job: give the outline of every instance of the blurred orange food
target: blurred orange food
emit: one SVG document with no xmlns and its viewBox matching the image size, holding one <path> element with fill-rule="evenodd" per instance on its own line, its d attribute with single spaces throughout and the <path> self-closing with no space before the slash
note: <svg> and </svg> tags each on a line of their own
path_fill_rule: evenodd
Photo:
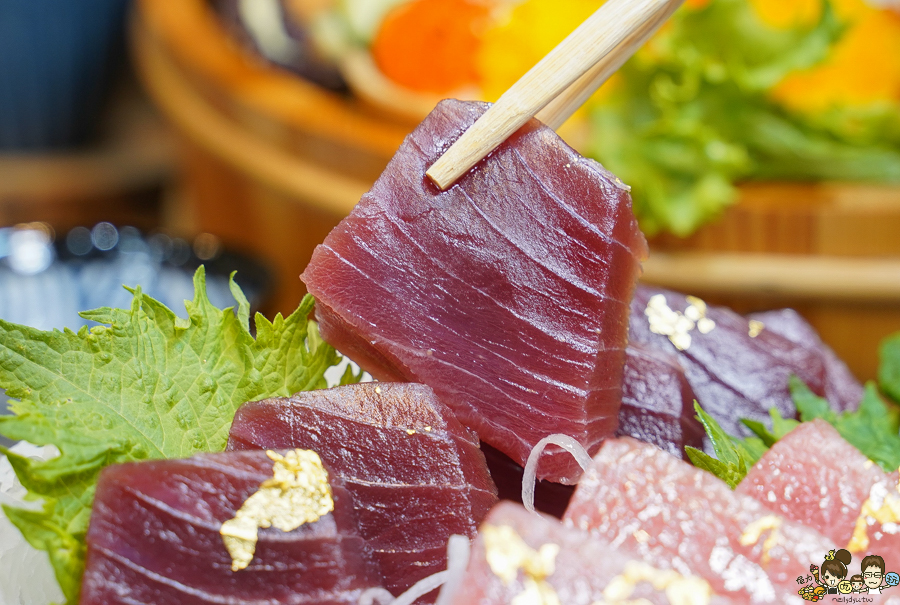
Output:
<svg viewBox="0 0 900 605">
<path fill-rule="evenodd" d="M 847 29 L 824 62 L 812 68 L 791 75 L 772 90 L 772 98 L 792 109 L 807 112 L 817 112 L 837 106 L 858 106 L 881 102 L 895 102 L 900 100 L 900 15 L 893 11 L 876 7 L 863 0 L 831 0 L 839 19 L 846 24 Z M 775 27 L 786 27 L 802 24 L 811 25 L 820 16 L 821 0 L 752 0 L 764 21 Z"/>
<path fill-rule="evenodd" d="M 443 94 L 479 83 L 474 57 L 481 43 L 481 33 L 489 22 L 491 2 L 475 0 L 415 0 L 400 5 L 391 11 L 383 21 L 372 44 L 371 51 L 375 61 L 382 73 L 395 82 L 413 90 Z"/>
</svg>

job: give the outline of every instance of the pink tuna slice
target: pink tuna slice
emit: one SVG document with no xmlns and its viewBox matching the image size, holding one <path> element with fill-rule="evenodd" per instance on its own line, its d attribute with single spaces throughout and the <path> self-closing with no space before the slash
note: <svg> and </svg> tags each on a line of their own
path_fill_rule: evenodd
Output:
<svg viewBox="0 0 900 605">
<path fill-rule="evenodd" d="M 480 438 L 524 465 L 532 447 L 551 432 L 570 435 L 592 452 L 616 429 L 626 342 L 629 301 L 647 249 L 632 212 L 628 188 L 595 161 L 581 157 L 550 130 L 533 119 L 447 191 L 441 192 L 425 177 L 425 169 L 487 109 L 484 103 L 444 101 L 408 136 L 378 181 L 317 249 L 301 278 L 317 300 L 316 314 L 324 338 L 380 380 L 405 380 L 428 384 Z M 542 459 L 538 477 L 573 484 L 582 472 L 571 456 L 555 446 Z"/>
<path fill-rule="evenodd" d="M 715 592 L 746 603 L 803 603 L 796 579 L 808 574 L 810 564 L 821 565 L 824 554 L 835 547 L 831 541 L 812 529 L 775 514 L 750 497 L 732 492 L 726 484 L 714 476 L 650 445 L 627 437 L 606 441 L 577 487 L 563 520 L 570 525 L 593 533 L 615 545 L 624 547 L 658 567 L 697 575 L 707 580 Z"/>
<path fill-rule="evenodd" d="M 474 543 L 468 567 L 459 586 L 444 588 L 453 591 L 447 605 L 503 605 L 525 600 L 523 593 L 528 594 L 526 579 L 536 582 L 545 590 L 552 590 L 560 603 L 567 605 L 590 605 L 600 603 L 634 603 L 668 605 L 675 603 L 690 603 L 694 605 L 724 605 L 741 601 L 715 595 L 706 581 L 696 576 L 686 576 L 668 569 L 658 569 L 623 546 L 615 547 L 603 539 L 564 525 L 554 518 L 528 512 L 521 505 L 502 501 L 491 512 L 485 520 Z M 524 554 L 533 562 L 542 559 L 550 564 L 545 575 L 515 564 L 508 570 L 503 566 L 513 558 L 509 555 L 503 556 L 503 546 L 514 556 L 523 554 L 522 544 L 528 549 Z M 668 590 L 690 600 L 669 600 Z"/>
<path fill-rule="evenodd" d="M 352 493 L 359 520 L 361 534 L 373 551 L 381 570 L 385 587 L 397 596 L 421 578 L 445 569 L 447 542 L 452 533 L 474 538 L 479 523 L 498 499 L 476 437 L 456 420 L 451 411 L 437 400 L 429 387 L 417 384 L 385 383 L 364 383 L 324 390 L 301 392 L 289 398 L 274 398 L 245 404 L 237 411 L 229 437 L 228 449 L 267 448 L 295 448 L 314 449 Z M 431 602 L 427 597 L 418 602 Z"/>
<path fill-rule="evenodd" d="M 629 342 L 676 356 L 700 405 L 731 435 L 748 435 L 751 431 L 739 420 L 745 418 L 771 424 L 769 410 L 775 407 L 784 418 L 796 417 L 796 409 L 789 391 L 789 376 L 796 375 L 819 396 L 825 393 L 825 363 L 820 354 L 770 330 L 751 333 L 749 320 L 724 307 L 707 306 L 701 301 L 672 291 L 643 286 L 637 288 L 632 304 Z M 692 314 L 695 320 L 702 307 L 705 321 L 690 324 L 676 318 Z M 690 339 L 678 341 L 678 336 L 664 334 L 669 329 Z"/>
<path fill-rule="evenodd" d="M 87 558 L 80 599 L 83 605 L 132 605 L 139 602 L 157 605 L 207 605 L 211 603 L 240 603 L 250 605 L 356 604 L 363 590 L 381 585 L 368 548 L 358 533 L 356 516 L 350 494 L 343 488 L 341 480 L 329 472 L 335 511 L 286 533 L 276 528 L 260 529 L 254 557 L 247 568 L 232 572 L 232 560 L 218 531 L 273 472 L 273 461 L 262 451 L 196 455 L 190 459 L 147 461 L 109 466 L 100 474 L 87 537 Z"/>
<path fill-rule="evenodd" d="M 738 486 L 736 492 L 752 497 L 771 510 L 790 519 L 811 526 L 834 541 L 836 548 L 846 548 L 857 558 L 869 554 L 879 554 L 889 559 L 892 553 L 900 565 L 900 490 L 897 473 L 888 474 L 849 443 L 827 422 L 817 419 L 803 423 L 773 445 L 750 471 Z M 889 521 L 883 524 L 878 518 Z"/>
</svg>

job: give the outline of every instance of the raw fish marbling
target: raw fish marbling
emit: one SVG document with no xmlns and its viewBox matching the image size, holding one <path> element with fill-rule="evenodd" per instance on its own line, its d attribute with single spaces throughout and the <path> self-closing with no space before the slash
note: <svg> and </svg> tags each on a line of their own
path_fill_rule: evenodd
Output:
<svg viewBox="0 0 900 605">
<path fill-rule="evenodd" d="M 288 533 L 275 528 L 260 529 L 255 555 L 247 568 L 232 572 L 232 561 L 218 530 L 272 474 L 273 463 L 263 450 L 197 455 L 189 459 L 146 461 L 112 465 L 102 471 L 97 487 L 87 539 L 87 556 L 80 601 L 84 605 L 132 605 L 139 602 L 157 605 L 203 605 L 223 603 L 308 605 L 313 602 L 324 605 L 355 605 L 364 589 L 382 586 L 367 543 L 360 537 L 352 498 L 334 473 L 328 473 L 335 510 Z"/>
<path fill-rule="evenodd" d="M 879 554 L 900 564 L 900 489 L 897 472 L 888 474 L 847 441 L 827 422 L 817 419 L 801 424 L 773 445 L 750 470 L 735 491 L 752 497 L 764 506 L 785 517 L 812 527 L 833 540 L 836 547 L 848 549 L 856 559 L 868 554 Z"/>
<path fill-rule="evenodd" d="M 624 437 L 607 440 L 578 485 L 564 517 L 564 522 L 636 553 L 654 566 L 700 576 L 709 582 L 714 592 L 744 603 L 804 603 L 797 593 L 796 577 L 807 574 L 810 564 L 821 564 L 823 555 L 835 547 L 832 541 L 813 529 L 777 515 L 746 495 L 734 493 L 723 481 L 651 445 Z"/>
<path fill-rule="evenodd" d="M 796 375 L 818 395 L 825 395 L 826 363 L 819 352 L 800 345 L 774 331 L 763 328 L 757 332 L 748 319 L 725 307 L 708 306 L 701 300 L 672 291 L 642 285 L 637 288 L 632 304 L 629 338 L 632 343 L 673 356 L 683 368 L 689 384 L 701 406 L 731 435 L 744 436 L 751 433 L 739 420 L 745 418 L 771 424 L 769 410 L 775 408 L 784 418 L 794 418 L 797 412 L 789 390 L 790 375 Z"/>
<path fill-rule="evenodd" d="M 447 605 L 504 605 L 510 603 L 528 603 L 586 605 L 629 603 L 645 605 L 724 605 L 741 601 L 715 595 L 707 582 L 696 576 L 684 575 L 669 569 L 658 569 L 624 547 L 611 545 L 607 540 L 564 525 L 556 519 L 528 512 L 521 505 L 502 501 L 491 512 L 484 522 L 473 546 L 469 564 L 460 585 L 454 589 Z"/>
<path fill-rule="evenodd" d="M 616 430 L 628 323 L 628 305 L 647 247 L 633 215 L 628 187 L 596 162 L 582 157 L 536 119 L 529 122 L 446 191 L 440 191 L 425 177 L 425 169 L 486 110 L 486 103 L 442 101 L 405 141 L 372 189 L 316 249 L 301 278 L 317 300 L 316 315 L 324 338 L 380 380 L 404 380 L 428 384 L 478 436 L 523 466 L 534 444 L 552 432 L 570 435 L 592 452 Z M 571 484 L 581 475 L 581 468 L 563 449 L 551 446 L 538 467 L 538 477 Z"/>
<path fill-rule="evenodd" d="M 445 569 L 447 541 L 452 533 L 474 538 L 478 524 L 498 498 L 475 436 L 458 422 L 450 410 L 438 401 L 429 386 L 409 383 L 363 383 L 323 390 L 301 392 L 289 398 L 275 398 L 244 404 L 237 412 L 229 437 L 228 449 L 268 448 L 314 448 L 353 495 L 362 534 L 381 569 L 385 587 L 397 596 L 421 578 Z"/>
</svg>

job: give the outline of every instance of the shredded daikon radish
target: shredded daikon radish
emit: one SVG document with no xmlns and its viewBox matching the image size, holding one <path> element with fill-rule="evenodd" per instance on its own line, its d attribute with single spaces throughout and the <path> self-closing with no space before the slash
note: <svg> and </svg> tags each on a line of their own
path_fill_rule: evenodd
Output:
<svg viewBox="0 0 900 605">
<path fill-rule="evenodd" d="M 538 442 L 532 450 L 525 465 L 522 483 L 522 503 L 529 512 L 534 512 L 534 498 L 536 479 L 536 472 L 538 461 L 545 447 L 552 443 L 568 451 L 577 461 L 585 472 L 591 463 L 591 457 L 580 443 L 570 436 L 563 434 L 551 434 Z"/>
<path fill-rule="evenodd" d="M 385 589 L 380 587 L 374 587 L 366 590 L 361 593 L 358 602 L 359 605 L 390 605 L 394 599 L 393 595 Z"/>
<path fill-rule="evenodd" d="M 462 535 L 455 534 L 450 536 L 448 543 L 448 562 L 445 582 L 440 592 L 435 605 L 446 605 L 450 603 L 455 593 L 461 584 L 467 567 L 470 554 L 471 545 L 469 539 Z"/>
<path fill-rule="evenodd" d="M 448 543 L 448 563 L 447 570 L 435 573 L 420 580 L 395 599 L 388 591 L 382 588 L 370 588 L 362 593 L 358 601 L 359 605 L 411 605 L 420 597 L 442 586 L 447 586 L 441 592 L 435 605 L 441 605 L 448 602 L 455 590 L 460 584 L 468 563 L 470 548 L 469 539 L 464 536 L 455 534 L 450 536 Z"/>
</svg>

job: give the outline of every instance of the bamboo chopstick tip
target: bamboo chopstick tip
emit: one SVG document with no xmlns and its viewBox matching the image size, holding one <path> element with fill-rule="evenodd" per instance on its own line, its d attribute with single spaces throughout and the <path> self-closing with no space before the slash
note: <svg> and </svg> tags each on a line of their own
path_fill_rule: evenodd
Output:
<svg viewBox="0 0 900 605">
<path fill-rule="evenodd" d="M 454 178 L 452 166 L 446 166 L 447 162 L 442 161 L 440 157 L 431 167 L 426 170 L 426 177 L 437 187 L 442 191 L 445 191 L 454 184 L 458 177 Z"/>
</svg>

